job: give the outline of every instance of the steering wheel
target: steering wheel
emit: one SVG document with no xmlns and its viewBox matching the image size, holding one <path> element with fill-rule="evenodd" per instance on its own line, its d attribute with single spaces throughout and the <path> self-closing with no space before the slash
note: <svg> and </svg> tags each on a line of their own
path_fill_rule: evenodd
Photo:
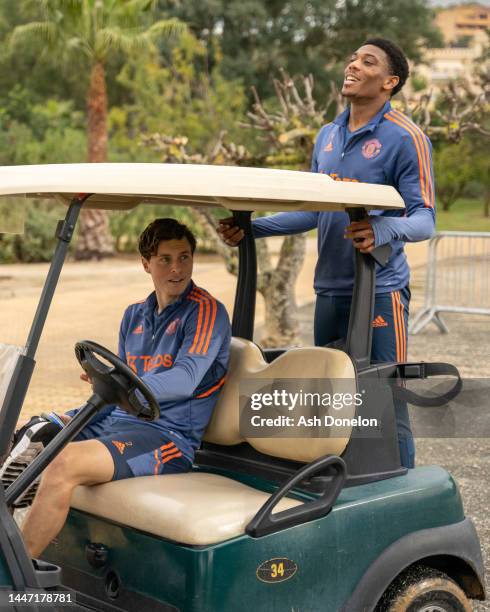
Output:
<svg viewBox="0 0 490 612">
<path fill-rule="evenodd" d="M 92 341 L 85 340 L 75 343 L 75 354 L 81 366 L 92 381 L 94 393 L 100 397 L 106 404 L 116 404 L 130 414 L 143 420 L 152 421 L 160 416 L 160 408 L 158 403 L 150 389 L 130 367 L 116 355 L 104 347 Z M 136 390 L 142 394 L 147 403 L 142 402 L 138 397 Z M 96 355 L 107 361 L 112 367 L 98 359 Z"/>
</svg>

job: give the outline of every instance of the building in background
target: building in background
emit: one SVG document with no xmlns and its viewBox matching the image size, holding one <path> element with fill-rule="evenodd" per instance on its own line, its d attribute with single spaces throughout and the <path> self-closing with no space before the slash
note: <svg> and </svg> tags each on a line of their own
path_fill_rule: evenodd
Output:
<svg viewBox="0 0 490 612">
<path fill-rule="evenodd" d="M 466 82 L 467 86 L 474 91 L 480 89 L 475 74 L 475 61 L 482 55 L 484 47 L 488 42 L 488 32 L 490 28 L 490 7 L 477 3 L 458 5 L 443 9 L 439 9 L 436 14 L 435 23 L 441 30 L 445 44 L 443 48 L 428 49 L 424 55 L 424 63 L 415 67 L 413 73 L 436 93 L 442 89 L 450 81 L 458 80 Z"/>
<path fill-rule="evenodd" d="M 490 7 L 484 5 L 479 3 L 473 3 L 469 4 L 462 4 L 439 10 L 436 15 L 435 24 L 438 26 L 442 33 L 446 47 L 472 46 L 484 43 L 486 37 L 486 33 L 490 28 Z"/>
</svg>

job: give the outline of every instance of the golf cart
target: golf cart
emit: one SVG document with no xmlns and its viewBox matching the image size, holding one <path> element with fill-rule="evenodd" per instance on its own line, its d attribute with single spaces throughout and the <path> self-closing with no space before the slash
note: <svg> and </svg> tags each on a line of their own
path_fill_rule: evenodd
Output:
<svg viewBox="0 0 490 612">
<path fill-rule="evenodd" d="M 21 350 L 4 346 L 0 370 L 8 376 L 0 402 L 0 456 L 5 460 L 33 371 L 35 354 L 81 207 L 128 210 L 138 205 L 218 206 L 231 211 L 246 234 L 239 247 L 239 270 L 232 324 L 233 335 L 229 373 L 190 473 L 134 478 L 75 490 L 67 523 L 39 560 L 30 560 L 10 510 L 57 454 L 107 404 L 114 403 L 143 419 L 153 419 L 159 406 L 142 380 L 111 352 L 90 340 L 77 343 L 76 356 L 93 381 L 93 394 L 79 412 L 0 495 L 0 595 L 7 610 L 26 605 L 22 592 L 38 595 L 30 600 L 32 609 L 48 600 L 52 610 L 72 596 L 73 609 L 201 612 L 284 611 L 436 610 L 446 612 L 471 609 L 468 598 L 485 599 L 483 569 L 478 537 L 470 519 L 466 519 L 457 485 L 446 471 L 434 465 L 407 470 L 400 465 L 394 405 L 396 399 L 414 399 L 402 381 L 450 372 L 454 377 L 453 397 L 462 385 L 456 370 L 439 364 L 413 363 L 372 364 L 370 357 L 376 264 L 385 264 L 390 248 L 377 248 L 372 255 L 355 254 L 356 276 L 348 333 L 342 347 L 307 347 L 263 350 L 253 342 L 256 273 L 255 243 L 250 230 L 251 212 L 287 210 L 346 211 L 352 220 L 363 218 L 370 209 L 403 209 L 401 198 L 392 187 L 338 182 L 320 174 L 247 168 L 142 164 L 76 164 L 0 168 L 0 195 L 54 198 L 68 205 L 66 216 L 56 229 L 57 246 L 26 344 Z M 323 428 L 321 435 L 255 435 L 246 424 L 250 408 L 249 385 L 261 390 L 293 380 L 322 381 L 330 389 L 352 395 L 375 380 L 377 391 L 362 406 L 362 415 L 383 423 L 375 435 L 359 435 L 349 418 Z M 344 403 L 339 414 L 356 418 L 361 408 Z M 141 390 L 147 402 L 137 401 L 134 390 Z"/>
</svg>

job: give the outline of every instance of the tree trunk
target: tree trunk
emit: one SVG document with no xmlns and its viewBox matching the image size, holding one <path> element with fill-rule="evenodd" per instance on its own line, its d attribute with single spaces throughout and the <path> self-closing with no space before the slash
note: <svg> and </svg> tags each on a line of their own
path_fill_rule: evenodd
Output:
<svg viewBox="0 0 490 612">
<path fill-rule="evenodd" d="M 107 162 L 107 142 L 108 138 L 107 121 L 107 98 L 105 78 L 105 69 L 103 63 L 95 62 L 92 67 L 87 100 L 88 128 L 88 162 Z M 80 218 L 80 230 L 74 259 L 81 260 L 100 259 L 113 256 L 114 252 L 113 240 L 109 230 L 108 216 L 104 210 L 82 210 Z"/>
<path fill-rule="evenodd" d="M 223 258 L 227 271 L 235 276 L 238 276 L 238 249 L 229 247 L 222 242 L 215 229 L 218 223 L 213 217 L 208 209 L 197 207 L 192 207 L 191 210 L 196 223 L 201 226 L 205 232 L 207 241 L 213 250 Z"/>
<path fill-rule="evenodd" d="M 282 347 L 298 345 L 301 343 L 300 329 L 296 314 L 297 309 L 295 297 L 295 283 L 302 266 L 306 250 L 306 234 L 301 234 L 286 237 L 282 243 L 279 261 L 275 269 L 259 274 L 258 287 L 265 301 L 265 325 L 266 335 L 261 341 L 261 347 Z"/>
<path fill-rule="evenodd" d="M 485 189 L 484 200 L 484 217 L 488 218 L 489 216 L 490 218 L 490 188 Z"/>
</svg>

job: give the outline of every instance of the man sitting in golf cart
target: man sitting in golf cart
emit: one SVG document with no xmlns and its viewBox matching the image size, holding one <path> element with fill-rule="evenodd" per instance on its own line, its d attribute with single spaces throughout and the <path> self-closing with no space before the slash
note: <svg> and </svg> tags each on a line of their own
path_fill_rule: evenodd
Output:
<svg viewBox="0 0 490 612">
<path fill-rule="evenodd" d="M 139 239 L 139 249 L 144 270 L 151 275 L 155 290 L 142 302 L 130 305 L 125 312 L 119 332 L 119 355 L 143 380 L 160 404 L 160 416 L 155 421 L 145 422 L 115 406 L 107 407 L 60 453 L 44 472 L 37 494 L 22 529 L 26 545 L 32 557 L 37 557 L 62 528 L 69 509 L 72 492 L 77 485 L 91 485 L 138 476 L 187 472 L 191 467 L 195 452 L 210 418 L 227 371 L 231 337 L 230 323 L 225 307 L 206 291 L 196 286 L 192 280 L 193 262 L 196 240 L 189 228 L 173 219 L 157 219 L 144 230 Z M 63 418 L 67 423 L 76 411 L 71 411 Z M 89 380 L 83 373 L 82 379 Z"/>
</svg>

